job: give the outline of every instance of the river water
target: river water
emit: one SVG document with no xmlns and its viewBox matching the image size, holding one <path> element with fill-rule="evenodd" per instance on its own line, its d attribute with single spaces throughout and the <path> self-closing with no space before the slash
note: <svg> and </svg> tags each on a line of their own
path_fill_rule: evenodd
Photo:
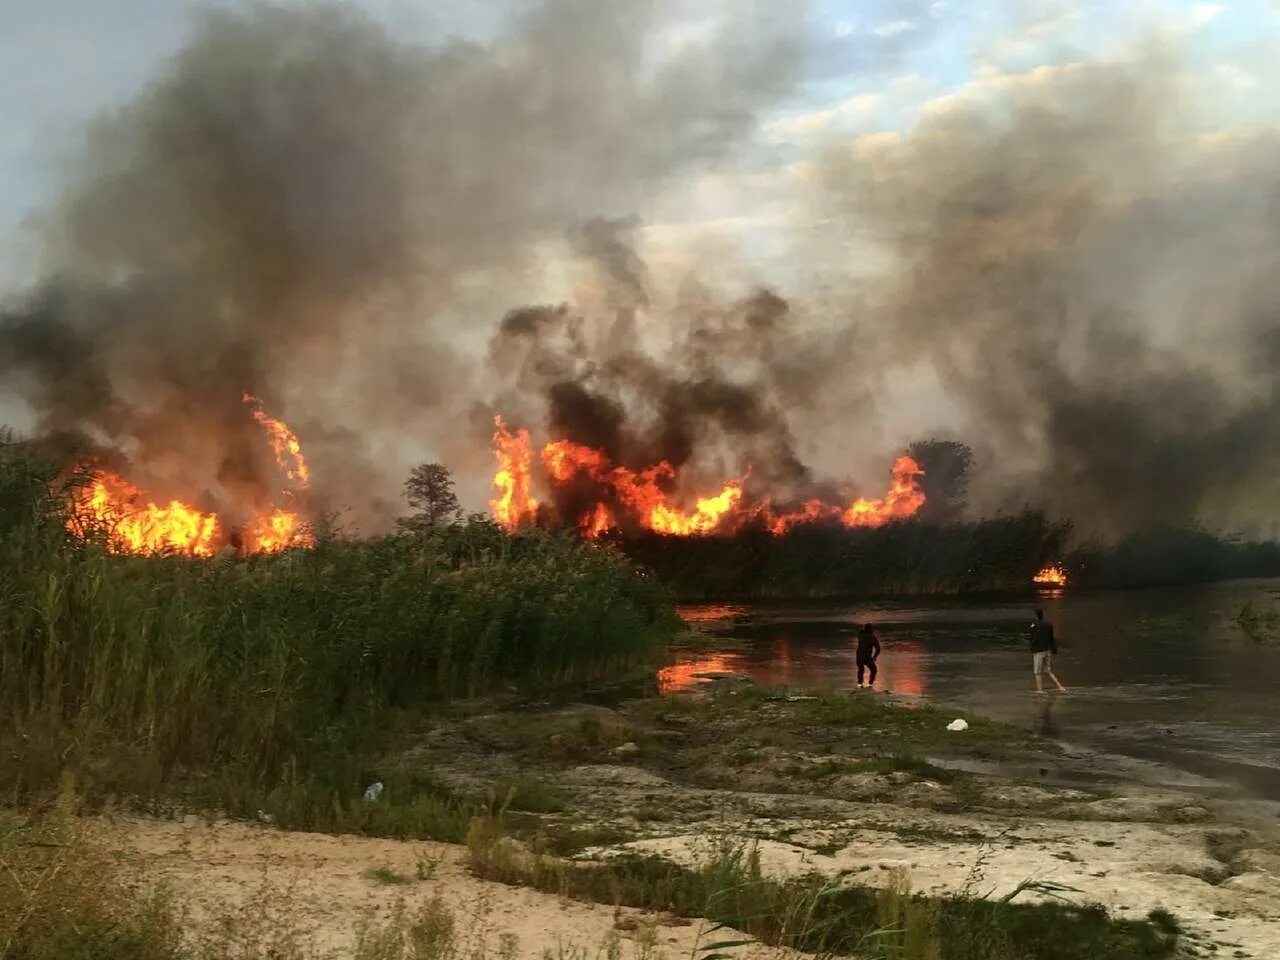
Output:
<svg viewBox="0 0 1280 960">
<path fill-rule="evenodd" d="M 1237 618 L 1247 601 L 1280 610 L 1280 581 L 1243 581 L 1183 588 L 1116 592 L 1052 592 L 1018 601 L 894 601 L 840 606 L 809 604 L 701 605 L 682 607 L 681 615 L 726 643 L 681 658 L 659 675 L 660 688 L 669 693 L 707 682 L 706 674 L 734 673 L 768 686 L 848 689 L 855 686 L 854 635 L 864 621 L 877 624 L 883 644 L 877 688 L 898 695 L 957 705 L 1067 742 L 1110 754 L 1150 761 L 1231 794 L 1280 801 L 1280 641 L 1258 642 L 1242 629 Z M 1067 695 L 1034 695 L 1027 635 L 1033 606 L 1040 605 L 1056 626 L 1060 651 L 1053 668 L 1068 689 Z"/>
</svg>

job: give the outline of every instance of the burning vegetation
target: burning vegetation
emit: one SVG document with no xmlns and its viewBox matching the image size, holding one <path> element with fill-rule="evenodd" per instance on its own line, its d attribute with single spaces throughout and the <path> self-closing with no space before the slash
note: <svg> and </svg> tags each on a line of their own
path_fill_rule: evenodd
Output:
<svg viewBox="0 0 1280 960">
<path fill-rule="evenodd" d="M 246 393 L 242 398 L 265 433 L 287 485 L 280 495 L 290 506 L 270 505 L 250 513 L 247 519 L 237 524 L 228 522 L 215 511 L 205 511 L 175 498 L 163 505 L 150 500 L 146 493 L 117 473 L 88 463 L 80 466 L 88 480 L 77 489 L 68 528 L 78 538 L 102 537 L 113 552 L 148 554 L 182 554 L 206 558 L 225 548 L 251 553 L 275 553 L 290 547 L 311 545 L 313 540 L 296 508 L 296 499 L 309 486 L 309 469 L 296 436 L 284 422 L 267 416 L 258 399 Z"/>
<path fill-rule="evenodd" d="M 116 550 L 192 554 L 269 551 L 307 542 L 307 519 L 341 510 L 361 535 L 397 529 L 399 481 L 423 450 L 459 465 L 459 495 L 469 508 L 488 499 L 501 527 L 569 527 L 589 538 L 675 536 L 690 555 L 714 535 L 758 533 L 783 551 L 788 540 L 921 538 L 985 515 L 998 533 L 1023 503 L 1104 539 L 1213 519 L 1256 537 L 1273 518 L 1280 341 L 1269 237 L 1276 143 L 1271 137 L 1201 138 L 1173 122 L 1184 66 L 1161 55 L 1075 65 L 950 101 L 895 137 L 862 139 L 816 157 L 795 201 L 815 201 L 783 270 L 759 269 L 728 245 L 669 245 L 665 231 L 601 212 L 667 208 L 650 190 L 699 179 L 753 138 L 802 73 L 806 19 L 779 5 L 777 17 L 729 17 L 663 63 L 636 70 L 668 26 L 656 7 L 624 31 L 608 4 L 533 4 L 491 43 L 406 42 L 342 5 L 260 6 L 208 16 L 144 91 L 94 127 L 36 236 L 43 273 L 0 305 L 0 402 L 24 435 L 95 457 L 78 503 L 78 533 L 104 536 Z M 1023 588 L 1047 559 L 1068 555 L 1027 520 L 1012 578 Z M 1201 330 L 1206 303 L 1225 332 L 1211 357 L 1164 333 Z M 984 575 L 998 563 L 973 533 L 949 583 Z M 870 235 L 881 254 L 851 273 L 845 255 Z M 904 440 L 941 435 L 928 457 Z M 1218 569 L 1218 560 L 1183 564 L 1188 576 Z M 845 447 L 866 451 L 857 464 L 832 453 Z M 1067 560 L 1081 586 L 1095 574 Z M 581 39 L 566 58 L 562 37 Z"/>
<path fill-rule="evenodd" d="M 919 482 L 924 473 L 913 457 L 902 455 L 894 462 L 890 491 L 881 499 L 856 498 L 845 504 L 812 498 L 793 508 L 778 506 L 767 496 L 752 501 L 745 494 L 746 477 L 726 480 L 718 492 L 691 496 L 693 507 L 685 508 L 677 504 L 678 472 L 667 459 L 639 470 L 613 463 L 605 452 L 565 438 L 546 442 L 538 459 L 542 481 L 553 492 L 550 502 L 541 502 L 533 496 L 535 462 L 526 428 L 512 434 L 499 416 L 493 440 L 498 468 L 492 484 L 500 495 L 490 503 L 494 518 L 509 532 L 527 524 L 573 526 L 589 540 L 611 530 L 644 531 L 675 536 L 690 536 L 733 532 L 749 525 L 761 526 L 774 535 L 783 535 L 799 524 L 830 523 L 848 527 L 872 527 L 913 516 L 926 500 Z"/>
<path fill-rule="evenodd" d="M 1061 564 L 1052 564 L 1044 567 L 1033 576 L 1032 580 L 1034 584 L 1044 587 L 1065 587 L 1068 583 L 1068 575 Z"/>
</svg>

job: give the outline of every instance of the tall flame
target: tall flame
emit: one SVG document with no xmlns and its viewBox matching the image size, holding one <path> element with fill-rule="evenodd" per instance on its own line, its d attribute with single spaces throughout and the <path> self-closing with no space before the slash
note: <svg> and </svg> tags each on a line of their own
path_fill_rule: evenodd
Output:
<svg viewBox="0 0 1280 960">
<path fill-rule="evenodd" d="M 544 445 L 541 458 L 548 476 L 555 484 L 566 484 L 578 476 L 584 476 L 613 495 L 639 525 L 655 532 L 679 535 L 705 534 L 714 531 L 742 499 L 742 486 L 740 481 L 728 481 L 718 495 L 697 499 L 693 511 L 685 511 L 672 504 L 664 486 L 674 480 L 675 470 L 665 461 L 639 472 L 623 466 L 613 466 L 602 452 L 569 440 L 557 440 Z M 579 529 L 587 537 L 597 536 L 616 522 L 607 504 L 598 503 L 579 520 Z"/>
<path fill-rule="evenodd" d="M 246 548 L 252 552 L 275 553 L 292 546 L 314 546 L 314 538 L 304 530 L 297 514 L 283 509 L 277 508 L 269 513 L 256 516 L 245 532 Z"/>
<path fill-rule="evenodd" d="M 1043 568 L 1034 575 L 1032 579 L 1033 583 L 1043 586 L 1064 587 L 1068 584 L 1068 576 L 1064 568 L 1059 564 L 1052 564 Z"/>
<path fill-rule="evenodd" d="M 110 549 L 132 553 L 183 553 L 195 556 L 209 556 L 214 553 L 220 534 L 217 515 L 203 513 L 174 499 L 164 506 L 153 503 L 138 504 L 142 492 L 117 475 L 102 471 L 78 495 L 76 516 L 68 523 L 72 530 L 82 536 L 97 532 L 104 534 Z"/>
<path fill-rule="evenodd" d="M 166 504 L 151 503 L 139 489 L 115 473 L 95 469 L 89 483 L 76 494 L 73 516 L 67 523 L 72 533 L 83 538 L 102 533 L 110 550 L 127 553 L 180 553 L 207 558 L 234 540 L 216 514 L 201 511 L 176 499 Z M 297 513 L 282 507 L 272 507 L 259 512 L 237 529 L 244 551 L 256 553 L 278 552 L 292 546 L 311 546 L 314 542 Z M 309 471 L 297 437 L 284 422 L 268 416 L 257 399 L 244 393 L 244 402 L 252 407 L 253 418 L 263 427 L 280 467 L 291 486 L 283 492 L 287 498 L 309 487 Z"/>
<path fill-rule="evenodd" d="M 531 494 L 531 473 L 532 457 L 528 431 L 522 427 L 513 435 L 500 417 L 495 417 L 494 448 L 499 467 L 491 483 L 499 492 L 499 497 L 489 503 L 495 520 L 509 532 L 536 518 L 538 502 Z"/>
<path fill-rule="evenodd" d="M 926 497 L 919 485 L 919 479 L 925 472 L 911 456 L 901 455 L 895 461 L 891 473 L 892 478 L 889 492 L 881 499 L 856 498 L 846 509 L 817 499 L 808 500 L 799 511 L 775 515 L 768 507 L 765 511 L 772 532 L 781 535 L 796 525 L 823 520 L 839 520 L 845 527 L 876 527 L 896 519 L 905 519 L 915 514 L 925 502 Z"/>
<path fill-rule="evenodd" d="M 309 469 L 301 450 L 301 445 L 297 437 L 284 422 L 270 417 L 265 413 L 261 400 L 245 392 L 242 398 L 244 403 L 252 407 L 252 416 L 264 429 L 272 446 L 279 466 L 286 476 L 297 489 L 306 489 L 309 485 Z"/>
</svg>

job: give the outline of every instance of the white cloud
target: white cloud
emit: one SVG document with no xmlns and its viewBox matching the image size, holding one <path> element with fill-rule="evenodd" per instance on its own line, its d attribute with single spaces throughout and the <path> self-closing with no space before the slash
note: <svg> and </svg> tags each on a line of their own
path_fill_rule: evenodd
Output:
<svg viewBox="0 0 1280 960">
<path fill-rule="evenodd" d="M 1210 23 L 1223 13 L 1226 9 L 1223 4 L 1203 3 L 1193 5 L 1191 9 L 1191 22 L 1196 26 L 1202 26 Z"/>
<path fill-rule="evenodd" d="M 1257 87 L 1260 82 L 1257 76 L 1233 64 L 1225 63 L 1217 65 L 1214 69 L 1216 76 L 1228 86 L 1237 91 L 1249 90 Z"/>
<path fill-rule="evenodd" d="M 873 28 L 872 32 L 878 37 L 889 38 L 917 29 L 918 25 L 917 21 L 906 19 L 899 19 L 882 23 Z"/>
<path fill-rule="evenodd" d="M 765 137 L 772 143 L 788 143 L 817 136 L 843 128 L 856 126 L 869 120 L 882 103 L 882 98 L 879 94 L 865 93 L 851 96 L 824 108 L 778 119 L 766 124 L 764 128 Z"/>
</svg>

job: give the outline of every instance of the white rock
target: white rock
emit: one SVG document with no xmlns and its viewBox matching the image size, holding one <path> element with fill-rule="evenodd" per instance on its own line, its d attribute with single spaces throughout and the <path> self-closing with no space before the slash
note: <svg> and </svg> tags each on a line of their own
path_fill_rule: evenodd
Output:
<svg viewBox="0 0 1280 960">
<path fill-rule="evenodd" d="M 957 718 L 947 725 L 947 730 L 955 732 L 961 732 L 967 730 L 969 725 L 963 718 Z"/>
</svg>

